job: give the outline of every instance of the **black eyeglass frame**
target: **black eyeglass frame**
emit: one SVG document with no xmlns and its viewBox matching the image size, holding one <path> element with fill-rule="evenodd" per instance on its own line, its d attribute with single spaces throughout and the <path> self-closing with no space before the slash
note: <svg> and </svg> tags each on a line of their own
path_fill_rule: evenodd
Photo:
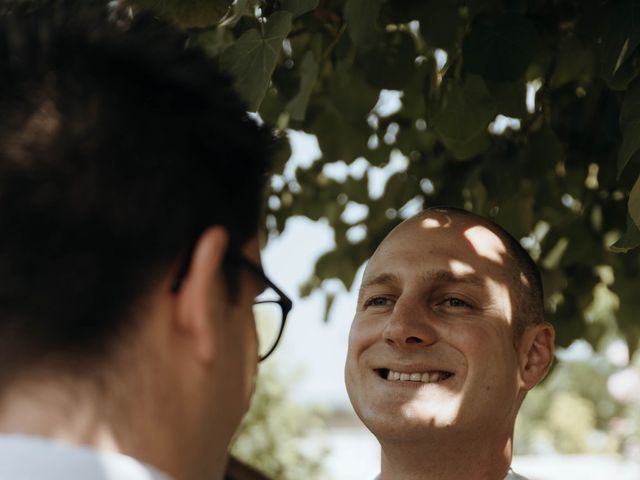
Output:
<svg viewBox="0 0 640 480">
<path fill-rule="evenodd" d="M 292 300 L 279 288 L 271 281 L 261 267 L 241 254 L 233 254 L 230 252 L 230 257 L 237 261 L 255 274 L 264 282 L 265 286 L 272 289 L 279 297 L 277 300 L 272 300 L 254 301 L 253 305 L 270 303 L 274 303 L 280 306 L 282 313 L 282 318 L 279 331 L 273 346 L 263 355 L 259 356 L 259 362 L 261 362 L 271 355 L 278 345 L 282 337 L 287 317 L 291 310 L 293 305 Z"/>
<path fill-rule="evenodd" d="M 226 253 L 225 262 L 236 262 L 243 266 L 255 274 L 262 280 L 266 287 L 270 288 L 279 296 L 278 300 L 255 301 L 252 305 L 268 303 L 275 303 L 280 306 L 282 313 L 282 319 L 279 332 L 273 345 L 266 354 L 259 356 L 258 361 L 261 362 L 271 355 L 279 343 L 282 337 L 287 317 L 292 308 L 293 304 L 292 300 L 279 288 L 271 281 L 261 267 L 238 252 L 231 250 Z M 185 258 L 171 287 L 173 294 L 178 292 L 183 281 L 187 274 L 195 245 L 195 242 L 185 256 Z"/>
</svg>

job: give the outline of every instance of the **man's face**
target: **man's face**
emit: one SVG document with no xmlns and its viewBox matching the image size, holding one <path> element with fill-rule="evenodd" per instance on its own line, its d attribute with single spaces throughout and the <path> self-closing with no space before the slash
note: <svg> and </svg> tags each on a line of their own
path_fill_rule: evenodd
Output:
<svg viewBox="0 0 640 480">
<path fill-rule="evenodd" d="M 488 229 L 464 218 L 435 214 L 425 218 L 413 219 L 401 225 L 386 238 L 374 254 L 367 266 L 349 339 L 349 348 L 346 366 L 346 385 L 353 406 L 365 425 L 381 440 L 412 441 L 441 432 L 482 432 L 486 434 L 493 430 L 510 433 L 519 403 L 518 365 L 513 340 L 513 313 L 517 300 L 516 269 L 502 241 Z"/>
</svg>

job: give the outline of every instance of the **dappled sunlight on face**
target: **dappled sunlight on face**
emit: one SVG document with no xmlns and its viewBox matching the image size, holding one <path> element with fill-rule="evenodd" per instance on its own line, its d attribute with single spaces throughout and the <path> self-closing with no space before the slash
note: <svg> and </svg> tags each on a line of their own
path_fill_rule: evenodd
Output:
<svg viewBox="0 0 640 480">
<path fill-rule="evenodd" d="M 445 385 L 441 386 L 442 391 L 438 392 L 430 392 L 426 389 L 423 391 L 417 391 L 412 397 L 401 404 L 399 418 L 408 423 L 413 423 L 420 426 L 427 425 L 433 428 L 444 429 L 454 426 L 460 416 L 462 404 L 462 397 L 456 394 L 456 390 L 453 385 Z M 400 432 L 401 436 L 406 434 L 404 432 Z"/>
<path fill-rule="evenodd" d="M 417 440 L 433 434 L 433 429 L 452 433 L 479 429 L 509 431 L 518 406 L 517 357 L 513 346 L 512 311 L 516 297 L 514 283 L 519 279 L 513 272 L 512 261 L 501 239 L 487 228 L 469 220 L 436 213 L 428 217 L 411 219 L 397 227 L 376 250 L 366 269 L 350 336 L 346 372 L 347 390 L 358 415 L 379 439 L 384 438 L 390 441 Z M 405 380 L 391 380 L 384 375 L 389 370 L 403 373 L 446 372 L 452 375 L 435 383 Z"/>
<path fill-rule="evenodd" d="M 469 244 L 480 257 L 486 258 L 500 265 L 505 264 L 503 259 L 507 254 L 506 247 L 500 238 L 484 226 L 477 225 L 469 228 L 464 232 L 464 236 L 469 240 Z"/>
<path fill-rule="evenodd" d="M 458 260 L 452 259 L 449 263 L 450 268 L 452 273 L 456 275 L 467 275 L 475 273 L 475 269 L 467 263 Z"/>
<path fill-rule="evenodd" d="M 448 226 L 450 223 L 449 217 L 441 216 L 444 218 L 436 219 L 438 218 L 429 217 L 422 220 L 420 224 L 423 229 L 429 229 Z"/>
</svg>

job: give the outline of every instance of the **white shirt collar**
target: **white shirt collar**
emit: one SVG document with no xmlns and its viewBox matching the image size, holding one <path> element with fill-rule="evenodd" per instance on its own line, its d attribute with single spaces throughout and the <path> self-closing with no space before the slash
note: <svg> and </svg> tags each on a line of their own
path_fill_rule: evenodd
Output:
<svg viewBox="0 0 640 480">
<path fill-rule="evenodd" d="M 62 444 L 40 436 L 12 435 L 0 435 L 0 480 L 64 480 L 81 479 L 104 480 L 172 480 L 169 476 L 156 469 L 133 458 L 122 454 L 97 450 L 87 446 L 78 446 Z"/>
<path fill-rule="evenodd" d="M 511 469 L 510 469 L 506 476 L 504 480 L 527 480 L 526 478 L 521 476 L 517 474 Z M 373 480 L 380 480 L 380 475 L 379 475 Z"/>
</svg>

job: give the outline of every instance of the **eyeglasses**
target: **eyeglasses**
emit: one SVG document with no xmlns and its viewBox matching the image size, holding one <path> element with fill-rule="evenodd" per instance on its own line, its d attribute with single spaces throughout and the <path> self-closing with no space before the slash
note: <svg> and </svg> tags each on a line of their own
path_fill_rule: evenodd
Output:
<svg viewBox="0 0 640 480">
<path fill-rule="evenodd" d="M 259 362 L 265 360 L 276 348 L 282 336 L 287 316 L 292 308 L 292 300 L 274 284 L 266 275 L 261 267 L 245 257 L 239 254 L 233 254 L 232 258 L 259 277 L 264 283 L 266 287 L 264 291 L 255 298 L 253 305 L 253 312 L 258 340 L 258 344 Z"/>
<path fill-rule="evenodd" d="M 253 302 L 253 312 L 258 340 L 258 361 L 262 361 L 272 354 L 281 339 L 287 316 L 292 308 L 292 300 L 274 284 L 266 275 L 261 267 L 237 252 L 231 251 L 227 253 L 226 261 L 239 264 L 254 273 L 262 281 L 266 288 Z M 186 276 L 193 251 L 193 246 L 186 256 L 171 288 L 171 292 L 177 292 Z"/>
</svg>

